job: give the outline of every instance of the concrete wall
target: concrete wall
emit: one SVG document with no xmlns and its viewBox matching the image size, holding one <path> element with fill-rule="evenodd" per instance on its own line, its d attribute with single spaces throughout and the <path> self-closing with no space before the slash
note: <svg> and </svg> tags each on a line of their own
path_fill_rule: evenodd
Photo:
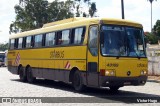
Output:
<svg viewBox="0 0 160 106">
<path fill-rule="evenodd" d="M 149 45 L 147 46 L 147 50 L 148 64 L 148 74 L 151 75 L 160 75 L 160 46 L 158 45 Z"/>
<path fill-rule="evenodd" d="M 151 75 L 160 75 L 160 57 L 148 57 L 149 62 L 148 63 L 148 74 Z"/>
</svg>

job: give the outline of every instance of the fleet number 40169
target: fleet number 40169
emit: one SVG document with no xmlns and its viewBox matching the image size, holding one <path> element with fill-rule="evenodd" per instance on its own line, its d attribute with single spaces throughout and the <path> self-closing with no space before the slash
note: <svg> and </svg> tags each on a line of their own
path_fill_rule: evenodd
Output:
<svg viewBox="0 0 160 106">
<path fill-rule="evenodd" d="M 59 51 L 53 50 L 55 51 L 51 51 L 50 54 L 50 58 L 64 58 L 64 51 Z"/>
</svg>

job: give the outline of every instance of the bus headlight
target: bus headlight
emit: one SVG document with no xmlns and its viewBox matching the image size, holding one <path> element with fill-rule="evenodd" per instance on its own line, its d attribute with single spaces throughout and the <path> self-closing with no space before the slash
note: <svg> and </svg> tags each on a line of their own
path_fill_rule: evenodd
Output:
<svg viewBox="0 0 160 106">
<path fill-rule="evenodd" d="M 105 72 L 105 76 L 115 76 L 115 71 L 113 70 L 106 70 Z"/>
<path fill-rule="evenodd" d="M 108 76 L 110 72 L 107 70 L 105 72 L 105 76 Z"/>
<path fill-rule="evenodd" d="M 147 73 L 147 71 L 143 70 L 141 71 L 141 75 L 146 75 Z"/>
<path fill-rule="evenodd" d="M 115 71 L 113 69 L 110 73 L 111 76 L 115 76 Z"/>
</svg>

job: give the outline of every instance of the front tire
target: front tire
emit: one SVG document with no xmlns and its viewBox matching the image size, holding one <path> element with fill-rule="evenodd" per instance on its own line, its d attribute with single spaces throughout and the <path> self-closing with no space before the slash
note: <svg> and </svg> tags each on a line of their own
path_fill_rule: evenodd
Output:
<svg viewBox="0 0 160 106">
<path fill-rule="evenodd" d="M 82 78 L 79 71 L 78 70 L 76 71 L 75 72 L 73 76 L 73 80 L 72 83 L 75 90 L 81 92 L 79 91 L 83 91 L 85 87 L 83 83 Z"/>
<path fill-rule="evenodd" d="M 27 71 L 27 81 L 30 83 L 34 83 L 36 79 L 36 77 L 33 77 L 32 70 L 31 66 L 30 68 L 29 66 L 26 71 Z"/>
<path fill-rule="evenodd" d="M 20 81 L 25 82 L 27 81 L 27 78 L 23 67 L 21 66 L 19 69 L 19 75 Z"/>
</svg>

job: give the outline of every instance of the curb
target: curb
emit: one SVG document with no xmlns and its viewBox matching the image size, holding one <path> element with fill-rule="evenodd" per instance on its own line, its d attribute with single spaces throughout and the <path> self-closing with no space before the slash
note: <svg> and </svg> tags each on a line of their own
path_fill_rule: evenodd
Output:
<svg viewBox="0 0 160 106">
<path fill-rule="evenodd" d="M 147 82 L 151 82 L 160 83 L 160 80 L 150 79 L 148 79 Z"/>
</svg>

